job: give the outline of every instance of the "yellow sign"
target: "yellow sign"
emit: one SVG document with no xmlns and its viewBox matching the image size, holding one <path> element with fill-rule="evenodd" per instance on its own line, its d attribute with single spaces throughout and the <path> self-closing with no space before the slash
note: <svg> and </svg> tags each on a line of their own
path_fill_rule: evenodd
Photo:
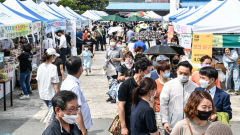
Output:
<svg viewBox="0 0 240 135">
<path fill-rule="evenodd" d="M 194 66 L 197 64 L 200 64 L 200 60 L 202 56 L 209 55 L 211 58 L 212 54 L 213 37 L 213 34 L 193 34 L 192 51 L 192 56 L 191 61 Z"/>
</svg>

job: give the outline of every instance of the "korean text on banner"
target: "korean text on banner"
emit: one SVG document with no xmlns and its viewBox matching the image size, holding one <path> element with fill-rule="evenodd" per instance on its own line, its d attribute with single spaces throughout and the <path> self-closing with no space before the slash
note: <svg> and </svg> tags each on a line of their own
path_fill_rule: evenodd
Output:
<svg viewBox="0 0 240 135">
<path fill-rule="evenodd" d="M 173 26 L 169 26 L 168 29 L 168 39 L 167 43 L 171 43 L 171 39 L 173 38 L 174 31 L 174 27 Z"/>
<path fill-rule="evenodd" d="M 191 61 L 194 67 L 196 67 L 200 64 L 200 60 L 202 56 L 207 55 L 212 56 L 212 54 L 213 34 L 193 34 L 193 41 L 192 52 L 192 56 Z"/>
<path fill-rule="evenodd" d="M 213 35 L 213 48 L 222 48 L 223 46 L 223 36 L 221 35 Z"/>
<path fill-rule="evenodd" d="M 180 43 L 179 44 L 186 49 L 191 49 L 192 41 L 192 34 L 180 34 L 180 38 L 179 39 Z"/>
<path fill-rule="evenodd" d="M 24 23 L 24 24 L 8 25 L 4 25 L 0 26 L 0 40 L 2 39 L 6 39 L 18 37 L 24 36 L 32 33 L 32 24 Z"/>
</svg>

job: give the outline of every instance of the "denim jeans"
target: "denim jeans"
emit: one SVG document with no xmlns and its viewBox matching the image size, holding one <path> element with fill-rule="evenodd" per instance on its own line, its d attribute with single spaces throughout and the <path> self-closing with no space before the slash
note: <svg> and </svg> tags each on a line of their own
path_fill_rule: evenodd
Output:
<svg viewBox="0 0 240 135">
<path fill-rule="evenodd" d="M 23 89 L 24 95 L 26 95 L 30 94 L 30 77 L 31 71 L 27 70 L 28 71 L 22 72 L 20 74 L 20 82 L 19 80 L 21 88 Z"/>
<path fill-rule="evenodd" d="M 239 91 L 239 85 L 240 87 L 239 80 L 239 67 L 237 63 L 229 63 L 229 67 L 230 73 L 229 75 L 227 71 L 226 74 L 226 82 L 225 86 L 226 84 L 226 89 L 229 90 L 231 89 L 231 80 L 233 76 L 234 85 L 234 89 L 235 91 Z"/>
<path fill-rule="evenodd" d="M 48 108 L 49 110 L 52 106 L 52 104 L 51 100 L 44 100 L 44 101 Z"/>
</svg>

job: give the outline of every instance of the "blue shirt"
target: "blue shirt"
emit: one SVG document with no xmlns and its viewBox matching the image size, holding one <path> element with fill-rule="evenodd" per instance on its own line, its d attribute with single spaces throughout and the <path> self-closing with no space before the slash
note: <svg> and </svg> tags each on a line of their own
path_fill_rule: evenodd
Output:
<svg viewBox="0 0 240 135">
<path fill-rule="evenodd" d="M 135 36 L 136 34 L 134 31 L 130 30 L 126 33 L 126 35 L 129 43 L 131 39 L 131 38 Z"/>
<path fill-rule="evenodd" d="M 138 47 L 138 46 L 142 47 L 144 51 L 147 50 L 146 44 L 145 43 L 141 41 L 137 41 L 136 43 L 135 41 L 134 48 L 134 49 Z"/>
<path fill-rule="evenodd" d="M 167 41 L 165 40 L 161 42 L 163 43 L 161 44 L 167 44 Z"/>
<path fill-rule="evenodd" d="M 75 40 L 77 40 L 77 44 L 82 44 L 83 42 L 77 38 L 83 39 L 83 33 L 81 32 L 77 32 L 76 35 L 77 39 Z"/>
<path fill-rule="evenodd" d="M 157 70 L 152 70 L 151 73 L 150 79 L 151 77 L 153 80 L 157 80 L 159 77 L 158 72 L 157 74 Z"/>
<path fill-rule="evenodd" d="M 131 114 L 131 135 L 149 135 L 151 133 L 155 133 L 157 130 L 155 115 L 153 108 L 150 107 L 149 103 L 142 99 L 139 99 L 139 101 L 137 105 L 132 105 Z"/>
</svg>

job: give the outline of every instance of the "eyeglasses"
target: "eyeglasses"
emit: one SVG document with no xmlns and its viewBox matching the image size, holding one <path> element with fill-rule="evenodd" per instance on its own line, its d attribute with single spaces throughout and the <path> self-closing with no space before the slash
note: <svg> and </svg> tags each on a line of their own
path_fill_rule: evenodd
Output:
<svg viewBox="0 0 240 135">
<path fill-rule="evenodd" d="M 78 107 L 70 109 L 66 109 L 63 111 L 66 111 L 70 113 L 75 112 L 79 112 L 81 108 L 79 105 Z"/>
</svg>

